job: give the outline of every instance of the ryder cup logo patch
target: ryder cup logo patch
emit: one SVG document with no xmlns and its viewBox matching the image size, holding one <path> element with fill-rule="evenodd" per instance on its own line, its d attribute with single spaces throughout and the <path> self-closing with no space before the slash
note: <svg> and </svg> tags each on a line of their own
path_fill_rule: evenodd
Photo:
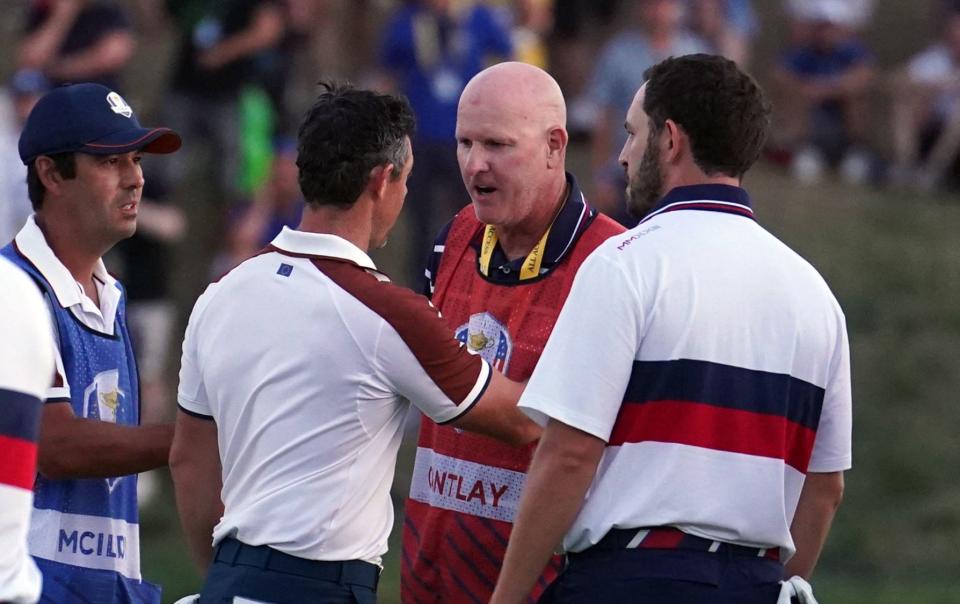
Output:
<svg viewBox="0 0 960 604">
<path fill-rule="evenodd" d="M 507 330 L 494 316 L 487 312 L 483 312 L 472 315 L 466 324 L 459 326 L 455 331 L 455 336 L 457 340 L 466 345 L 470 353 L 479 355 L 498 371 L 505 372 L 509 362 L 512 350 L 512 340 Z"/>
<path fill-rule="evenodd" d="M 129 118 L 133 115 L 133 110 L 119 94 L 115 92 L 111 92 L 107 95 L 106 99 L 112 111 L 125 117 Z"/>
<path fill-rule="evenodd" d="M 84 390 L 84 418 L 116 423 L 118 418 L 118 412 L 125 393 L 119 388 L 119 371 L 115 369 L 99 373 L 94 377 L 93 382 Z"/>
</svg>

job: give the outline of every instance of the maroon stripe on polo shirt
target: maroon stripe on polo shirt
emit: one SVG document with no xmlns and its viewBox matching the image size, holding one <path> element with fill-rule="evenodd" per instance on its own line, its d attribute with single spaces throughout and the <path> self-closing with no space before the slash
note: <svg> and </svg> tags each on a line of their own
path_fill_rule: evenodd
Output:
<svg viewBox="0 0 960 604">
<path fill-rule="evenodd" d="M 340 287 L 382 318 L 394 329 L 415 356 L 426 373 L 447 397 L 457 405 L 464 402 L 475 386 L 481 374 L 483 362 L 479 356 L 469 354 L 451 335 L 449 329 L 439 317 L 437 310 L 431 306 L 426 298 L 406 288 L 387 282 L 381 281 L 361 267 L 349 262 L 324 258 L 311 258 L 313 264 Z"/>
</svg>

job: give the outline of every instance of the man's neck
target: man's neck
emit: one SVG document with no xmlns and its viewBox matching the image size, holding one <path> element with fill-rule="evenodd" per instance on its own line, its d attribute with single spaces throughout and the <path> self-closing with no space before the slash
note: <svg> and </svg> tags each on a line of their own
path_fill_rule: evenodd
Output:
<svg viewBox="0 0 960 604">
<path fill-rule="evenodd" d="M 80 283 L 89 298 L 98 304 L 98 297 L 93 275 L 95 269 L 102 256 L 107 250 L 101 251 L 99 247 L 92 245 L 79 233 L 74 230 L 74 224 L 65 220 L 45 220 L 42 214 L 37 214 L 36 219 L 37 224 L 43 234 L 47 244 L 57 258 L 67 269 L 75 280 Z"/>
<path fill-rule="evenodd" d="M 737 187 L 741 186 L 741 179 L 720 174 L 711 176 L 707 176 L 695 169 L 675 172 L 672 178 L 665 179 L 664 186 L 664 195 L 673 189 L 679 187 L 697 185 L 725 185 Z"/>
<path fill-rule="evenodd" d="M 498 241 L 508 260 L 512 261 L 527 256 L 549 228 L 569 195 L 569 186 L 564 177 L 562 185 L 553 188 L 550 194 L 546 196 L 546 203 L 537 206 L 535 212 L 516 225 L 496 225 L 496 233 Z"/>
<path fill-rule="evenodd" d="M 304 232 L 335 235 L 340 237 L 352 243 L 365 252 L 369 249 L 372 228 L 370 218 L 364 215 L 365 209 L 359 201 L 346 210 L 333 206 L 315 206 L 305 205 L 302 217 L 297 229 Z"/>
</svg>

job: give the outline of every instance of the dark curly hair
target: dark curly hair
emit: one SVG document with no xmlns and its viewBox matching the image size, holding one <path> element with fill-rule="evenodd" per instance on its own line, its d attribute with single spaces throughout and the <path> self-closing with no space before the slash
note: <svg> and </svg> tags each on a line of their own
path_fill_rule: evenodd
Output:
<svg viewBox="0 0 960 604">
<path fill-rule="evenodd" d="M 708 175 L 722 174 L 740 179 L 757 159 L 766 140 L 770 119 L 770 106 L 762 90 L 752 77 L 740 70 L 734 62 L 719 56 L 695 54 L 669 58 L 647 69 L 643 77 L 647 80 L 643 108 L 650 120 L 651 134 L 659 133 L 668 118 L 678 124 L 689 137 L 693 157 L 698 167 Z"/>
<path fill-rule="evenodd" d="M 299 128 L 297 165 L 299 169 L 299 183 L 306 202 L 312 206 L 331 205 L 347 208 L 357 200 L 367 183 L 371 171 L 374 167 L 391 164 L 396 167 L 392 178 L 398 178 L 410 152 L 407 140 L 413 133 L 415 122 L 412 110 L 406 98 L 355 88 L 349 84 L 332 82 L 320 82 L 324 89 L 306 114 Z"/>
</svg>

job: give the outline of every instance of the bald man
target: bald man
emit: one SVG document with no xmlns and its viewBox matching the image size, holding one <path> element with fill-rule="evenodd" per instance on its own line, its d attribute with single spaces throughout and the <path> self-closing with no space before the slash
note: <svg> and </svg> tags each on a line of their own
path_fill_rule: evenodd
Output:
<svg viewBox="0 0 960 604">
<path fill-rule="evenodd" d="M 439 232 L 426 273 L 425 295 L 430 296 L 457 339 L 513 380 L 524 381 L 530 376 L 551 331 L 580 264 L 601 242 L 624 229 L 589 206 L 574 176 L 564 170 L 567 141 L 565 101 L 557 84 L 545 71 L 527 64 L 501 63 L 481 72 L 468 83 L 459 101 L 456 130 L 457 154 L 461 175 L 472 201 Z M 489 599 L 498 576 L 534 445 L 517 447 L 424 420 L 421 430 L 404 527 L 401 590 L 403 602 L 484 602 Z M 557 575 L 560 559 L 554 559 L 544 570 L 534 597 Z"/>
</svg>

